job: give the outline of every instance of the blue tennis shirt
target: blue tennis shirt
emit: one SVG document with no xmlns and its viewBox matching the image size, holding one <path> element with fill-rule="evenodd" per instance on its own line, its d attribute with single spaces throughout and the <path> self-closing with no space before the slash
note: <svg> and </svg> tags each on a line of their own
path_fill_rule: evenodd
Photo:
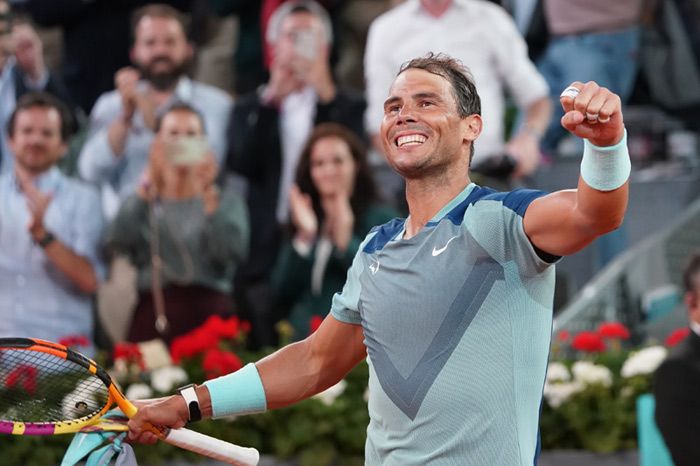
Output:
<svg viewBox="0 0 700 466">
<path fill-rule="evenodd" d="M 348 273 L 348 279 L 342 292 L 334 296 L 331 313 L 338 321 L 362 325 L 370 370 L 369 387 L 369 422 L 365 456 L 367 465 L 445 465 L 504 466 L 533 465 L 538 451 L 538 421 L 551 335 L 555 267 L 539 258 L 523 229 L 523 215 L 531 202 L 547 193 L 529 190 L 500 193 L 471 183 L 415 236 L 404 240 L 405 219 L 396 219 L 371 231 L 363 242 Z"/>
</svg>

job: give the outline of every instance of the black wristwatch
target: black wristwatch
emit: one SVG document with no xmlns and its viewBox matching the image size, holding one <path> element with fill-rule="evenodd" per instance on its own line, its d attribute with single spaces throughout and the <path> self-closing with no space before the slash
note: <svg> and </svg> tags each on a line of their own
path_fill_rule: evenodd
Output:
<svg viewBox="0 0 700 466">
<path fill-rule="evenodd" d="M 202 416 L 199 401 L 196 392 L 195 388 L 195 384 L 191 384 L 178 388 L 177 391 L 184 399 L 188 407 L 189 415 L 188 422 L 195 422 L 201 420 Z"/>
<path fill-rule="evenodd" d="M 47 231 L 45 233 L 40 239 L 36 240 L 36 244 L 39 246 L 43 249 L 47 247 L 50 244 L 55 241 L 55 237 L 51 232 Z"/>
</svg>

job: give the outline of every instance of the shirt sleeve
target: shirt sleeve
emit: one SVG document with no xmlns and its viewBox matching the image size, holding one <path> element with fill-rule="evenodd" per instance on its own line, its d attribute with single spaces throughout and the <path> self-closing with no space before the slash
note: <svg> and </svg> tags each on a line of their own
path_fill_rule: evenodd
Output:
<svg viewBox="0 0 700 466">
<path fill-rule="evenodd" d="M 361 324 L 361 318 L 359 310 L 359 302 L 361 289 L 360 278 L 364 268 L 364 262 L 362 256 L 364 247 L 375 233 L 370 233 L 360 245 L 348 272 L 346 282 L 341 292 L 335 294 L 332 300 L 331 313 L 333 317 L 342 322 L 353 324 Z"/>
<path fill-rule="evenodd" d="M 119 160 L 114 153 L 109 143 L 108 136 L 109 126 L 120 109 L 113 107 L 109 96 L 102 96 L 97 102 L 91 114 L 88 136 L 80 153 L 78 163 L 79 174 L 84 180 L 95 183 L 105 181 L 118 166 Z"/>
<path fill-rule="evenodd" d="M 104 222 L 99 195 L 96 189 L 91 186 L 83 185 L 80 189 L 79 194 L 76 198 L 76 211 L 75 222 L 76 230 L 75 239 L 71 247 L 74 253 L 87 259 L 91 264 L 99 281 L 105 278 L 105 269 L 99 252 L 100 248 L 100 242 L 104 226 Z"/>
<path fill-rule="evenodd" d="M 364 61 L 367 107 L 365 114 L 365 130 L 371 136 L 379 133 L 380 125 L 384 114 L 383 104 L 388 95 L 391 84 L 398 70 L 392 69 L 391 62 L 384 56 L 392 50 L 386 47 L 384 22 L 380 19 L 371 25 L 368 33 Z"/>
<path fill-rule="evenodd" d="M 487 253 L 501 264 L 516 263 L 522 276 L 534 276 L 543 272 L 551 266 L 558 258 L 551 262 L 546 261 L 540 257 L 524 231 L 523 220 L 526 211 L 532 201 L 546 195 L 546 192 L 527 189 L 519 189 L 511 192 L 495 193 L 484 197 L 467 210 L 464 219 L 464 224 Z"/>
<path fill-rule="evenodd" d="M 539 72 L 528 56 L 527 46 L 514 21 L 504 10 L 494 8 L 492 14 L 496 15 L 493 22 L 498 31 L 499 40 L 493 42 L 497 68 L 505 83 L 509 93 L 520 108 L 525 108 L 536 101 L 549 95 L 549 89 L 545 79 Z"/>
<path fill-rule="evenodd" d="M 209 144 L 219 166 L 221 166 L 227 153 L 229 119 L 231 115 L 233 104 L 232 98 L 222 92 L 217 92 L 208 95 L 198 103 L 205 118 L 206 131 Z M 196 106 L 198 102 L 193 102 Z"/>
</svg>

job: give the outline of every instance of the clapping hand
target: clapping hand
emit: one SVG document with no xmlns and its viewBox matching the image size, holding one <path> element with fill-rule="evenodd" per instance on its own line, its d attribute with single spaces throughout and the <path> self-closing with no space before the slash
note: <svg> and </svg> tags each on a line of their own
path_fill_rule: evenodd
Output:
<svg viewBox="0 0 700 466">
<path fill-rule="evenodd" d="M 309 195 L 302 192 L 297 185 L 293 185 L 290 189 L 289 196 L 291 216 L 292 222 L 297 231 L 296 235 L 298 239 L 308 244 L 314 241 L 318 233 L 318 220 L 314 211 L 311 199 Z"/>
<path fill-rule="evenodd" d="M 325 222 L 324 227 L 326 232 L 337 249 L 343 252 L 347 249 L 351 239 L 354 225 L 354 216 L 350 202 L 350 196 L 348 192 L 340 191 L 329 197 L 322 200 L 322 204 L 325 216 Z"/>
<path fill-rule="evenodd" d="M 34 240 L 38 240 L 43 237 L 46 233 L 44 226 L 44 216 L 52 200 L 52 195 L 43 193 L 34 186 L 32 179 L 26 171 L 18 165 L 15 165 L 15 169 L 16 175 L 19 185 L 27 200 L 27 204 L 30 212 L 30 220 L 28 226 L 28 231 Z"/>
<path fill-rule="evenodd" d="M 152 97 L 149 93 L 139 90 L 138 84 L 141 77 L 140 73 L 136 68 L 130 67 L 124 67 L 115 73 L 115 87 L 120 96 L 122 101 L 123 119 L 130 124 L 136 109 L 140 111 L 147 127 L 154 129 L 156 121 L 156 105 Z"/>
</svg>

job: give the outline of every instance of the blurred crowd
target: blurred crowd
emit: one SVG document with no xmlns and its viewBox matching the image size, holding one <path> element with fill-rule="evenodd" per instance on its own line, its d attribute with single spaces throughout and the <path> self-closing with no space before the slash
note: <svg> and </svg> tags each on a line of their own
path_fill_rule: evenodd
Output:
<svg viewBox="0 0 700 466">
<path fill-rule="evenodd" d="M 690 90 L 678 100 L 667 99 L 650 74 L 643 39 L 675 18 L 680 22 L 691 60 L 677 59 L 684 72 L 700 76 L 700 5 L 696 1 L 590 0 L 353 0 L 261 0 L 174 0 L 157 3 L 138 0 L 0 0 L 0 336 L 31 336 L 55 341 L 81 334 L 100 345 L 160 338 L 167 342 L 201 324 L 209 315 L 237 315 L 251 323 L 250 346 L 277 345 L 276 322 L 289 321 L 295 340 L 308 336 L 315 318 L 326 316 L 332 295 L 341 287 L 356 250 L 371 227 L 405 214 L 399 178 L 379 182 L 378 173 L 385 173 L 378 131 L 391 81 L 404 61 L 431 52 L 448 53 L 469 67 L 481 96 L 485 130 L 475 145 L 473 166 L 476 182 L 504 189 L 526 185 L 542 164 L 556 163 L 565 142 L 558 96 L 570 82 L 595 80 L 624 98 L 664 107 L 695 131 L 700 98 Z"/>
</svg>

